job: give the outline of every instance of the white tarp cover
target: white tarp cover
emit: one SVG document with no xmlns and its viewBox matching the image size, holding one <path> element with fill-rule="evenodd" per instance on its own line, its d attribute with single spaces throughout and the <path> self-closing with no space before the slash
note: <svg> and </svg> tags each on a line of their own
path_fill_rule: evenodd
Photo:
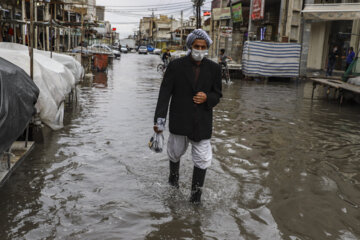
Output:
<svg viewBox="0 0 360 240">
<path fill-rule="evenodd" d="M 54 130 L 60 129 L 63 127 L 64 105 L 65 98 L 75 87 L 75 83 L 78 82 L 83 74 L 83 70 L 80 64 L 70 56 L 53 53 L 53 59 L 50 58 L 50 52 L 34 50 L 34 82 L 40 90 L 40 94 L 36 106 L 37 111 L 40 117 L 41 121 Z M 20 67 L 28 74 L 30 74 L 30 62 L 29 51 L 27 47 L 23 45 L 11 43 L 0 43 L 0 56 L 10 62 Z"/>
<path fill-rule="evenodd" d="M 243 73 L 247 76 L 254 76 L 277 77 L 298 77 L 299 75 L 300 60 L 301 50 L 301 45 L 297 43 L 282 43 L 272 42 L 250 41 L 246 41 L 244 47 L 243 51 L 242 64 Z"/>
<path fill-rule="evenodd" d="M 316 20 L 349 20 L 360 19 L 360 3 L 340 3 L 338 4 L 306 4 L 304 10 L 302 11 L 305 19 Z"/>
</svg>

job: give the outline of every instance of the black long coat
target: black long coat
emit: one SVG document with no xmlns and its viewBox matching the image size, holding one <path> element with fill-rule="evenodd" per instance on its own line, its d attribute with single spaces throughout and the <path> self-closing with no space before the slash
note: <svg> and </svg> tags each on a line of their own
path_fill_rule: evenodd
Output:
<svg viewBox="0 0 360 240">
<path fill-rule="evenodd" d="M 154 120 L 155 124 L 158 118 L 166 118 L 170 97 L 171 101 L 169 115 L 169 124 L 170 132 L 177 135 L 187 136 L 192 140 L 197 142 L 206 139 L 210 139 L 212 134 L 213 109 L 219 102 L 222 95 L 221 68 L 218 64 L 205 58 L 201 61 L 199 77 L 195 84 L 195 74 L 193 69 L 195 62 L 194 63 L 189 55 L 175 60 L 169 64 L 164 76 L 160 89 Z M 194 104 L 193 97 L 199 92 L 203 92 L 207 94 L 207 101 L 202 104 Z"/>
</svg>

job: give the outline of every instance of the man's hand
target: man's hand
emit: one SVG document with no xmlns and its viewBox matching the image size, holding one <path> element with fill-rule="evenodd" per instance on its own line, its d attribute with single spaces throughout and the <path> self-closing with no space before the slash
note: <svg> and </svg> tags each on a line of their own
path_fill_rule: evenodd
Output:
<svg viewBox="0 0 360 240">
<path fill-rule="evenodd" d="M 153 125 L 155 126 L 153 128 L 156 133 L 160 133 L 163 132 L 159 130 L 157 125 Z"/>
<path fill-rule="evenodd" d="M 201 104 L 207 101 L 207 95 L 203 92 L 198 92 L 193 98 L 194 103 L 199 104 Z"/>
</svg>

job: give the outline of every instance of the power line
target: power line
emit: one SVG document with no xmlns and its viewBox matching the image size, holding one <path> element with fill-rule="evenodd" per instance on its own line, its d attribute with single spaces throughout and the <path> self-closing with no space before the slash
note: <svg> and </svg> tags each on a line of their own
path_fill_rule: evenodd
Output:
<svg viewBox="0 0 360 240">
<path fill-rule="evenodd" d="M 166 7 L 179 5 L 183 4 L 187 4 L 190 2 L 188 1 L 182 1 L 184 2 L 179 2 L 167 4 L 159 4 L 145 5 L 141 5 L 127 6 L 111 5 L 106 5 L 106 7 L 111 7 L 128 8 L 142 8 L 157 7 L 155 8 L 162 7 Z"/>
<path fill-rule="evenodd" d="M 125 25 L 130 25 L 137 24 L 140 22 L 111 22 L 112 24 Z"/>
<path fill-rule="evenodd" d="M 181 2 L 166 4 L 161 4 L 143 5 L 126 6 L 116 5 L 102 5 L 82 3 L 60 3 L 52 2 L 48 4 L 70 5 L 85 6 L 95 7 L 100 6 L 98 7 L 106 6 L 104 7 L 119 8 L 123 8 L 127 9 L 130 8 L 134 8 L 139 9 L 137 8 L 142 8 L 157 7 L 155 8 L 162 7 L 168 7 L 181 5 L 190 3 L 188 2 L 190 1 L 183 1 L 185 2 Z M 43 3 L 46 4 L 46 3 L 47 2 Z"/>
<path fill-rule="evenodd" d="M 110 10 L 107 6 L 105 9 L 105 11 L 109 12 L 124 11 L 139 12 L 143 12 L 148 10 L 148 8 L 136 9 L 118 9 L 110 8 Z M 169 7 L 161 7 L 155 8 L 158 10 L 180 10 L 184 8 L 186 8 L 192 6 L 191 4 L 186 4 L 182 5 Z"/>
</svg>

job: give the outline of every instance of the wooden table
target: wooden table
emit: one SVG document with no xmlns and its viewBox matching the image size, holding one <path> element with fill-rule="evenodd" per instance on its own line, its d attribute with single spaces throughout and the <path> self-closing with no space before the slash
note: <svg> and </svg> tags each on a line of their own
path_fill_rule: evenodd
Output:
<svg viewBox="0 0 360 240">
<path fill-rule="evenodd" d="M 336 91 L 338 91 L 340 95 L 340 104 L 342 104 L 343 100 L 343 90 L 349 91 L 354 93 L 356 94 L 360 94 L 360 86 L 355 85 L 344 82 L 338 79 L 329 78 L 309 78 L 309 80 L 313 81 L 312 100 L 313 98 L 315 89 L 317 85 L 322 85 L 331 87 L 336 89 Z"/>
</svg>

